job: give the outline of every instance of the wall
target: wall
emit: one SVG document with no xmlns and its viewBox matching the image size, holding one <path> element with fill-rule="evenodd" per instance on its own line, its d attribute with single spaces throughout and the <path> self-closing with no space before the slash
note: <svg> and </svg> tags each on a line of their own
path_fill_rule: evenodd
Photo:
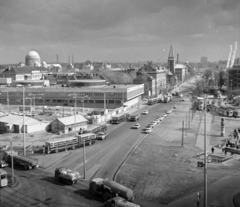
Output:
<svg viewBox="0 0 240 207">
<path fill-rule="evenodd" d="M 49 124 L 49 122 L 40 122 L 40 123 L 32 125 L 27 125 L 26 128 L 26 133 L 31 133 L 41 131 L 46 131 L 46 129 Z"/>
</svg>

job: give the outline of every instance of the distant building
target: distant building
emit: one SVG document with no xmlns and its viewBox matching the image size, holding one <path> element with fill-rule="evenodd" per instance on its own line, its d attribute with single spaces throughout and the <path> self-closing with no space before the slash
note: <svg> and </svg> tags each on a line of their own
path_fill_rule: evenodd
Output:
<svg viewBox="0 0 240 207">
<path fill-rule="evenodd" d="M 39 54 L 35 51 L 29 51 L 26 56 L 25 59 L 25 65 L 28 66 L 40 66 L 41 64 L 41 60 Z"/>
<path fill-rule="evenodd" d="M 174 76 L 175 73 L 175 61 L 173 49 L 172 45 L 171 45 L 168 58 L 168 67 L 170 71 Z"/>
<path fill-rule="evenodd" d="M 63 133 L 67 133 L 75 131 L 75 125 L 76 127 L 76 131 L 79 131 L 80 129 L 84 130 L 83 129 L 87 128 L 87 119 L 86 119 L 81 115 L 74 115 L 66 117 L 58 118 L 55 120 L 50 124 L 51 132 L 56 133 L 62 132 Z"/>
<path fill-rule="evenodd" d="M 165 88 L 166 90 L 166 73 L 164 69 L 155 64 L 151 62 L 148 62 L 148 64 L 146 64 L 138 70 L 136 79 L 134 79 L 134 83 L 137 84 L 144 83 L 145 85 L 144 90 L 145 88 L 145 90 L 144 94 L 149 96 L 156 96 L 161 93 L 162 93 Z M 143 76 L 145 75 L 143 74 L 147 74 L 148 76 L 144 78 L 145 77 L 140 77 Z M 145 91 L 148 89 L 149 91 Z"/>
<path fill-rule="evenodd" d="M 201 62 L 203 64 L 207 64 L 208 60 L 208 58 L 206 57 L 201 57 L 200 63 Z"/>
<path fill-rule="evenodd" d="M 240 89 L 240 65 L 233 65 L 233 67 L 228 69 L 227 72 L 228 70 L 228 90 L 232 91 L 238 89 Z"/>
<path fill-rule="evenodd" d="M 184 82 L 185 79 L 188 71 L 187 66 L 186 66 L 182 64 L 176 64 L 175 67 L 175 76 L 177 77 L 178 83 L 180 83 Z"/>
</svg>

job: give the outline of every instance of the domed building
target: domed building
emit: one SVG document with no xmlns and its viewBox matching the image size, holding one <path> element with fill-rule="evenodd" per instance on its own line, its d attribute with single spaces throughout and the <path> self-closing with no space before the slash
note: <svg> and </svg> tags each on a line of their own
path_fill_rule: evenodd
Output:
<svg viewBox="0 0 240 207">
<path fill-rule="evenodd" d="M 28 66 L 40 66 L 41 64 L 41 60 L 39 54 L 35 51 L 29 51 L 26 56 L 25 59 L 25 65 Z"/>
</svg>

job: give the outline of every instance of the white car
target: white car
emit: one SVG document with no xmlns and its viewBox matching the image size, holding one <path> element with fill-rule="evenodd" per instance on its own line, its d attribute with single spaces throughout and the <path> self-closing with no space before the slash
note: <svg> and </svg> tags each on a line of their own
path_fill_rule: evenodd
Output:
<svg viewBox="0 0 240 207">
<path fill-rule="evenodd" d="M 96 139 L 100 140 L 104 140 L 105 139 L 108 137 L 108 133 L 103 132 L 99 132 L 96 137 Z"/>
<path fill-rule="evenodd" d="M 146 127 L 146 128 L 142 130 L 142 133 L 150 134 L 152 132 L 152 128 L 148 127 Z"/>
<path fill-rule="evenodd" d="M 172 109 L 170 109 L 165 113 L 170 114 L 172 111 Z"/>
<path fill-rule="evenodd" d="M 164 121 L 162 120 L 166 117 L 163 116 L 161 116 L 157 118 L 159 121 Z"/>
<path fill-rule="evenodd" d="M 137 123 L 131 128 L 134 129 L 139 129 L 140 127 L 140 125 L 141 124 Z"/>
<path fill-rule="evenodd" d="M 159 124 L 162 120 L 159 118 L 158 117 L 155 121 Z"/>
<path fill-rule="evenodd" d="M 147 115 L 148 114 L 148 110 L 144 110 L 142 113 L 143 115 Z"/>
<path fill-rule="evenodd" d="M 155 127 L 158 123 L 155 121 L 151 121 L 153 122 L 149 123 Z"/>
</svg>

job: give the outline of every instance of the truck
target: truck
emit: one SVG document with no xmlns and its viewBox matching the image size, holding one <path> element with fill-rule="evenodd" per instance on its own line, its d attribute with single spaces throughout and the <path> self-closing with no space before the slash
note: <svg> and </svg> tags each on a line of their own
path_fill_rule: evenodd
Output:
<svg viewBox="0 0 240 207">
<path fill-rule="evenodd" d="M 71 184 L 77 183 L 77 181 L 81 179 L 81 177 L 80 173 L 76 171 L 71 171 L 73 170 L 66 168 L 68 167 L 60 167 L 55 169 L 55 178 L 59 181 L 61 181 L 68 185 L 73 185 Z"/>
<path fill-rule="evenodd" d="M 130 116 L 130 121 L 135 121 L 139 120 L 140 116 L 140 114 L 134 114 Z"/>
<path fill-rule="evenodd" d="M 125 199 L 121 197 L 116 197 L 112 198 L 105 202 L 104 205 L 106 207 L 140 207 L 140 205 L 135 204 L 131 202 L 129 202 Z"/>
<path fill-rule="evenodd" d="M 93 178 L 89 184 L 89 190 L 92 195 L 98 195 L 102 196 L 103 200 L 107 201 L 108 200 L 114 197 L 120 196 L 121 197 L 127 200 L 132 202 L 134 199 L 133 191 L 130 189 L 108 178 L 102 179 L 104 178 Z"/>
<path fill-rule="evenodd" d="M 38 159 L 30 157 L 28 157 L 20 155 L 9 155 L 7 160 L 10 165 L 13 159 L 13 164 L 16 165 L 23 167 L 26 170 L 28 170 L 36 168 L 39 166 L 39 162 Z"/>
</svg>

